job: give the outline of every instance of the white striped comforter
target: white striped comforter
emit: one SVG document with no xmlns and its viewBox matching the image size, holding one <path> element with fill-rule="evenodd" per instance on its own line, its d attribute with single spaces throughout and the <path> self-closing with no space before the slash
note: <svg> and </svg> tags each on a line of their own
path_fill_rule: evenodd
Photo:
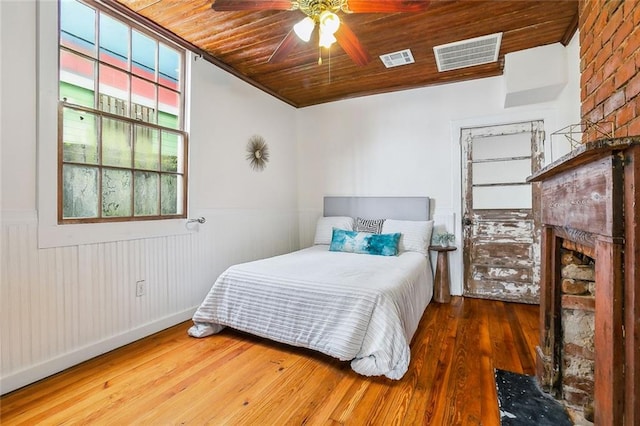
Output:
<svg viewBox="0 0 640 426">
<path fill-rule="evenodd" d="M 362 375 L 384 375 L 392 379 L 400 379 L 407 370 L 410 359 L 409 345 L 424 311 L 432 296 L 433 280 L 429 262 L 421 253 L 405 252 L 396 257 L 390 257 L 336 252 L 330 252 L 327 245 L 319 245 L 281 256 L 236 265 L 229 268 L 219 277 L 193 317 L 194 324 L 188 333 L 195 337 L 202 337 L 217 333 L 227 326 L 280 342 L 313 349 L 342 360 L 351 360 L 352 369 Z"/>
</svg>

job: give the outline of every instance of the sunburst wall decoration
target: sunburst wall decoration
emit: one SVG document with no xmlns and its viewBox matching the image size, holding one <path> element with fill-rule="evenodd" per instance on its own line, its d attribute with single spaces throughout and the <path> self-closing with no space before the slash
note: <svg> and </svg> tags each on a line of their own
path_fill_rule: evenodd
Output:
<svg viewBox="0 0 640 426">
<path fill-rule="evenodd" d="M 248 141 L 246 149 L 247 153 L 246 158 L 249 161 L 251 168 L 257 171 L 262 171 L 266 166 L 266 164 L 269 160 L 269 152 L 268 147 L 264 138 L 258 135 L 254 135 Z"/>
</svg>

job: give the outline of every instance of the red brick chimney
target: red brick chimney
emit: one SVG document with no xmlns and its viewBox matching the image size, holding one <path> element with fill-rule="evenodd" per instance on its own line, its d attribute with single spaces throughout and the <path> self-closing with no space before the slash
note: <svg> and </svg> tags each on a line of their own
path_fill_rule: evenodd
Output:
<svg viewBox="0 0 640 426">
<path fill-rule="evenodd" d="M 581 0 L 579 6 L 580 55 L 581 59 L 581 119 L 596 123 L 607 121 L 615 124 L 614 138 L 640 135 L 640 60 L 640 0 Z M 604 137 L 591 131 L 583 135 L 583 142 L 596 140 Z"/>
</svg>

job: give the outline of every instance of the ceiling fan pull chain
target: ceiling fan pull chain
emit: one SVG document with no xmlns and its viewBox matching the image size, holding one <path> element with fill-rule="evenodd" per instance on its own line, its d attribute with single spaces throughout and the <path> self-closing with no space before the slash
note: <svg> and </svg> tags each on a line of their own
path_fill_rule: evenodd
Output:
<svg viewBox="0 0 640 426">
<path fill-rule="evenodd" d="M 319 55 L 318 64 L 319 66 L 322 65 L 322 50 L 321 46 L 318 46 L 319 51 Z"/>
<path fill-rule="evenodd" d="M 328 65 L 329 71 L 329 85 L 331 82 L 331 49 L 329 46 L 328 51 L 328 57 L 329 61 Z"/>
</svg>

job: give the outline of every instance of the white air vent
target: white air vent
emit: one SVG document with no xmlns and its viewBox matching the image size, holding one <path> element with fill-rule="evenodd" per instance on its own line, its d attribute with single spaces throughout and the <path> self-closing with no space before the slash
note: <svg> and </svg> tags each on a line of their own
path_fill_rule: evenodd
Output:
<svg viewBox="0 0 640 426">
<path fill-rule="evenodd" d="M 409 49 L 383 55 L 379 56 L 386 68 L 389 68 L 404 65 L 410 64 L 415 62 L 411 52 Z"/>
<path fill-rule="evenodd" d="M 442 45 L 433 47 L 439 72 L 478 65 L 497 61 L 501 42 L 502 32 L 494 34 Z"/>
</svg>

